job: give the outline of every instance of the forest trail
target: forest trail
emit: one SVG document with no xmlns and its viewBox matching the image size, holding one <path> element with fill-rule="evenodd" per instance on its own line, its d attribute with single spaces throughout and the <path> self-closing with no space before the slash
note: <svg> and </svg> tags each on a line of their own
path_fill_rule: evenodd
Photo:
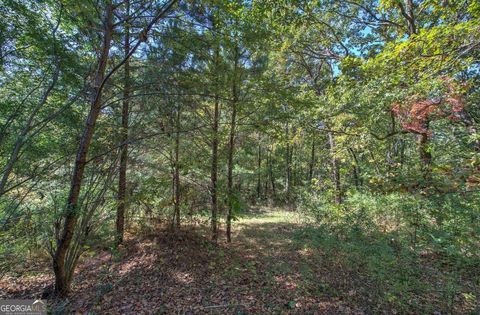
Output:
<svg viewBox="0 0 480 315">
<path fill-rule="evenodd" d="M 129 238 L 124 247 L 114 254 L 106 251 L 84 258 L 78 271 L 70 304 L 61 307 L 70 312 L 104 314 L 311 314 L 363 314 L 361 310 L 354 307 L 356 292 L 351 286 L 352 281 L 348 272 L 335 262 L 336 258 L 332 256 L 327 259 L 324 252 L 307 246 L 306 237 L 308 229 L 298 221 L 294 213 L 283 210 L 261 208 L 235 222 L 233 243 L 227 244 L 223 239 L 216 245 L 209 241 L 207 231 L 202 228 L 185 227 L 175 238 L 166 233 L 149 236 L 144 239 Z M 50 277 L 43 274 L 38 274 L 29 278 L 17 279 L 15 287 L 8 287 L 7 280 L 0 286 L 7 289 L 7 296 L 36 296 Z M 22 281 L 29 281 L 24 286 L 20 285 Z M 23 287 L 29 291 L 18 291 Z"/>
<path fill-rule="evenodd" d="M 211 241 L 207 221 L 201 224 L 185 223 L 175 236 L 161 227 L 154 227 L 149 234 L 143 229 L 127 235 L 125 243 L 117 250 L 95 247 L 85 253 L 77 270 L 70 297 L 67 303 L 49 302 L 59 314 L 293 314 L 370 314 L 385 311 L 389 314 L 410 313 L 392 302 L 401 298 L 404 305 L 415 305 L 427 299 L 441 308 L 448 292 L 435 290 L 435 283 L 441 288 L 448 287 L 448 274 L 428 257 L 413 259 L 406 254 L 398 255 L 388 242 L 390 236 L 375 238 L 361 231 L 345 233 L 345 228 L 333 230 L 314 224 L 307 224 L 300 214 L 292 211 L 262 207 L 253 209 L 234 222 L 233 243 L 227 244 L 223 230 L 217 245 Z M 48 256 L 41 262 L 37 262 L 27 268 L 19 266 L 16 272 L 0 281 L 0 298 L 38 298 L 53 281 Z M 469 300 L 458 300 L 458 308 L 445 312 L 461 314 L 476 307 Z M 475 291 L 475 286 L 466 280 L 464 290 Z M 404 287 L 411 290 L 406 295 Z M 425 285 L 428 281 L 433 289 Z"/>
</svg>

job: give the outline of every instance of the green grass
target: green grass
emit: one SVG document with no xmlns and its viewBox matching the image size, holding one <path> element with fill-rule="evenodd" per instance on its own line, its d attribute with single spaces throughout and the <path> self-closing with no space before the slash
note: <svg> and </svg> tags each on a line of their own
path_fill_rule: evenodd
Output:
<svg viewBox="0 0 480 315">
<path fill-rule="evenodd" d="M 372 313 L 388 312 L 413 313 L 431 313 L 438 311 L 445 313 L 469 313 L 473 314 L 479 310 L 478 282 L 465 281 L 465 274 L 454 268 L 446 268 L 436 258 L 425 255 L 408 247 L 399 245 L 392 240 L 392 235 L 378 231 L 366 233 L 360 229 L 347 227 L 340 233 L 322 226 L 304 223 L 296 213 L 266 208 L 261 208 L 258 212 L 244 215 L 235 225 L 239 240 L 246 248 L 257 251 L 258 259 L 269 266 L 269 277 L 281 275 L 295 278 L 297 294 L 310 295 L 314 297 L 343 297 Z"/>
</svg>

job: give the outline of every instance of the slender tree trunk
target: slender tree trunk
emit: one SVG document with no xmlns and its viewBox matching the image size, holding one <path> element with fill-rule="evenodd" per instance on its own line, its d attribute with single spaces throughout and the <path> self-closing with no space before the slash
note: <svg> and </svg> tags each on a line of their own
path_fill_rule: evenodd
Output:
<svg viewBox="0 0 480 315">
<path fill-rule="evenodd" d="M 405 161 L 405 142 L 402 140 L 401 139 L 400 146 L 401 144 L 400 149 L 400 166 L 402 169 Z"/>
<path fill-rule="evenodd" d="M 261 176 L 262 172 L 261 171 L 262 155 L 260 139 L 259 140 L 258 146 L 257 165 L 257 199 L 260 199 L 261 195 Z"/>
<path fill-rule="evenodd" d="M 169 159 L 171 163 L 171 203 L 173 207 L 173 210 L 171 219 L 170 224 L 170 230 L 175 233 L 176 231 L 176 227 L 175 220 L 176 222 L 175 195 L 175 161 L 174 157 L 175 155 L 175 151 L 174 144 L 169 153 Z"/>
<path fill-rule="evenodd" d="M 269 166 L 270 164 L 270 156 L 268 148 L 267 150 L 265 159 L 266 169 L 266 176 L 264 183 L 264 193 L 265 199 L 267 199 L 271 197 L 270 184 L 269 178 L 270 174 L 269 172 L 270 172 Z"/>
<path fill-rule="evenodd" d="M 430 164 L 432 159 L 432 155 L 428 151 L 427 147 L 428 143 L 428 135 L 426 134 L 420 134 L 422 135 L 418 135 L 418 142 L 420 157 L 420 159 L 425 166 Z"/>
<path fill-rule="evenodd" d="M 297 150 L 297 145 L 295 144 L 293 144 L 290 151 L 290 163 L 292 166 L 292 173 L 291 186 L 294 187 L 298 184 L 297 179 L 297 170 L 298 172 L 297 166 L 297 162 L 295 154 Z"/>
<path fill-rule="evenodd" d="M 269 174 L 272 190 L 273 198 L 276 198 L 276 192 L 275 181 L 273 169 L 273 163 L 272 158 L 271 151 L 269 151 Z"/>
<path fill-rule="evenodd" d="M 308 179 L 311 184 L 312 179 L 313 179 L 315 163 L 315 141 L 314 139 L 312 140 L 311 153 L 309 167 Z"/>
<path fill-rule="evenodd" d="M 228 162 L 228 187 L 229 201 L 227 217 L 227 241 L 231 243 L 231 224 L 232 218 L 234 197 L 233 180 L 233 161 L 234 149 L 235 135 L 236 113 L 236 106 L 234 103 L 236 102 L 235 97 L 232 105 L 232 109 L 231 126 L 229 143 Z"/>
<path fill-rule="evenodd" d="M 107 2 L 106 8 L 104 25 L 102 49 L 98 64 L 94 82 L 95 93 L 78 150 L 75 162 L 70 190 L 67 201 L 64 217 L 64 221 L 62 234 L 57 241 L 57 247 L 53 259 L 53 267 L 55 275 L 55 290 L 58 296 L 63 297 L 67 296 L 70 290 L 70 285 L 71 277 L 68 277 L 65 269 L 65 257 L 74 233 L 74 229 L 77 219 L 77 204 L 80 193 L 81 185 L 86 164 L 88 152 L 94 131 L 96 122 L 101 109 L 101 98 L 106 67 L 110 50 L 113 31 L 113 6 L 111 2 Z"/>
<path fill-rule="evenodd" d="M 234 161 L 233 161 L 235 145 L 236 119 L 238 98 L 237 83 L 238 54 L 238 45 L 235 48 L 234 64 L 232 84 L 232 108 L 230 130 L 229 141 L 227 174 L 228 180 L 228 200 L 227 225 L 227 242 L 231 242 L 231 224 L 232 218 L 234 197 L 233 178 L 233 173 Z"/>
<path fill-rule="evenodd" d="M 421 163 L 422 171 L 425 181 L 428 181 L 431 177 L 431 170 L 432 156 L 430 152 L 428 147 L 429 141 L 429 137 L 427 133 L 424 133 L 417 135 L 417 145 L 419 156 Z M 428 121 L 423 127 L 428 131 L 429 125 Z"/>
<path fill-rule="evenodd" d="M 122 114 L 121 141 L 122 142 L 119 171 L 118 192 L 118 201 L 116 217 L 116 227 L 117 239 L 116 241 L 117 245 L 122 243 L 124 238 L 125 215 L 126 205 L 126 177 L 128 157 L 128 144 L 129 110 L 130 84 L 130 63 L 128 58 L 124 65 L 124 82 Z M 125 32 L 124 55 L 126 57 L 130 50 L 130 32 L 129 21 L 126 21 L 124 26 Z M 126 0 L 126 15 L 128 20 L 130 12 L 130 1 Z"/>
<path fill-rule="evenodd" d="M 286 198 L 288 202 L 290 200 L 291 184 L 291 175 L 292 171 L 291 160 L 291 152 L 290 154 L 291 149 L 290 144 L 289 125 L 287 121 L 286 128 L 286 138 L 287 142 L 286 147 L 286 157 L 285 155 L 286 163 L 286 167 L 285 184 L 285 188 Z"/>
<path fill-rule="evenodd" d="M 264 199 L 267 199 L 270 193 L 269 190 L 269 185 L 268 180 L 265 180 L 263 186 L 264 186 L 263 191 L 263 195 Z"/>
<path fill-rule="evenodd" d="M 417 32 L 415 19 L 414 12 L 414 7 L 413 0 L 406 0 L 406 16 L 408 28 L 410 34 L 416 34 Z"/>
<path fill-rule="evenodd" d="M 217 241 L 218 237 L 218 226 L 217 217 L 218 213 L 217 190 L 218 162 L 218 140 L 220 112 L 219 107 L 219 73 L 218 69 L 219 65 L 220 51 L 219 43 L 216 43 L 215 54 L 214 59 L 215 67 L 214 82 L 215 80 L 214 111 L 212 129 L 212 138 L 211 147 L 212 151 L 211 160 L 211 185 L 210 189 L 211 199 L 211 218 L 212 240 Z M 216 32 L 216 21 L 213 21 L 214 32 Z"/>
<path fill-rule="evenodd" d="M 181 225 L 180 216 L 180 174 L 179 154 L 180 148 L 180 109 L 177 109 L 176 118 L 176 131 L 175 138 L 174 161 L 174 194 L 175 200 L 174 204 L 175 220 L 176 229 L 179 230 Z"/>
<path fill-rule="evenodd" d="M 414 7 L 413 0 L 404 0 L 403 3 L 400 1 L 396 1 L 396 4 L 400 10 L 401 15 L 402 15 L 405 20 L 407 28 L 408 35 L 410 36 L 417 33 L 416 24 L 414 13 Z"/>
<path fill-rule="evenodd" d="M 349 148 L 349 150 L 354 160 L 353 169 L 354 182 L 355 186 L 357 189 L 357 191 L 362 184 L 360 176 L 360 168 L 357 157 L 355 151 L 351 148 Z"/>
<path fill-rule="evenodd" d="M 334 182 L 335 194 L 335 203 L 337 204 L 341 204 L 342 202 L 342 195 L 341 186 L 340 175 L 339 164 L 338 160 L 335 156 L 335 140 L 333 135 L 330 131 L 328 134 L 330 154 L 331 154 L 332 173 L 332 177 Z"/>
<path fill-rule="evenodd" d="M 215 103 L 213 129 L 212 149 L 211 166 L 211 207 L 212 205 L 211 214 L 212 238 L 215 242 L 218 238 L 217 221 L 218 204 L 217 201 L 217 184 L 218 162 L 218 144 L 219 106 L 219 99 L 218 95 L 215 95 Z"/>
</svg>

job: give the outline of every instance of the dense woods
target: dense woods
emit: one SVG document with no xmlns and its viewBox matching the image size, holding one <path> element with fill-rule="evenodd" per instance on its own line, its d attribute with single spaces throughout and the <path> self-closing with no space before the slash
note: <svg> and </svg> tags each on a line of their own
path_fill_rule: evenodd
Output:
<svg viewBox="0 0 480 315">
<path fill-rule="evenodd" d="M 480 3 L 473 0 L 426 1 L 417 0 L 285 1 L 189 0 L 44 0 L 40 1 L 0 0 L 0 150 L 0 298 L 45 298 L 52 313 L 121 314 L 479 314 L 480 304 Z"/>
</svg>

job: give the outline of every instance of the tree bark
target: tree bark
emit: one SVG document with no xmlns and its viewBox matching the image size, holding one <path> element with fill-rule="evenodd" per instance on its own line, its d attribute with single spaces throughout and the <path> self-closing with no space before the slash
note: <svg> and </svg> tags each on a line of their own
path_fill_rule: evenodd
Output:
<svg viewBox="0 0 480 315">
<path fill-rule="evenodd" d="M 238 51 L 238 47 L 236 44 L 235 48 L 234 63 L 232 86 L 232 109 L 231 118 L 229 139 L 228 160 L 228 167 L 227 173 L 228 181 L 228 205 L 226 233 L 227 235 L 227 242 L 231 242 L 231 224 L 233 212 L 234 195 L 233 180 L 233 173 L 234 161 L 233 161 L 235 145 L 236 121 L 237 108 L 238 98 L 237 75 L 238 61 L 239 56 Z"/>
<path fill-rule="evenodd" d="M 123 243 L 124 233 L 126 202 L 126 177 L 128 157 L 128 145 L 129 111 L 130 83 L 130 63 L 128 58 L 124 66 L 124 83 L 122 111 L 121 142 L 122 142 L 119 171 L 118 194 L 118 201 L 116 217 L 116 232 L 117 234 L 116 245 Z M 124 55 L 127 56 L 130 50 L 130 32 L 129 21 L 128 21 L 130 13 L 130 1 L 126 0 L 126 13 L 125 32 Z"/>
<path fill-rule="evenodd" d="M 181 225 L 180 216 L 180 197 L 181 199 L 180 190 L 180 167 L 179 162 L 180 140 L 180 110 L 178 107 L 176 115 L 176 129 L 175 138 L 174 161 L 174 204 L 175 222 L 175 226 L 178 231 Z"/>
<path fill-rule="evenodd" d="M 70 190 L 67 201 L 64 217 L 64 221 L 62 234 L 57 241 L 57 247 L 53 259 L 53 267 L 55 275 L 55 290 L 57 295 L 61 297 L 66 297 L 70 290 L 71 277 L 68 277 L 65 269 L 65 257 L 74 233 L 74 229 L 77 219 L 77 204 L 79 196 L 89 148 L 91 142 L 97 119 L 101 109 L 101 98 L 104 82 L 105 70 L 107 65 L 113 31 L 113 6 L 111 2 L 107 2 L 104 20 L 104 25 L 102 49 L 98 64 L 94 82 L 95 93 L 87 119 L 86 124 L 77 153 Z"/>
<path fill-rule="evenodd" d="M 309 167 L 308 179 L 311 184 L 312 179 L 313 179 L 315 163 L 315 141 L 314 139 L 312 140 L 311 153 Z"/>
<path fill-rule="evenodd" d="M 399 7 L 401 15 L 405 18 L 407 29 L 408 35 L 410 36 L 417 33 L 416 23 L 414 13 L 414 5 L 412 0 L 405 0 L 404 3 L 397 1 L 397 6 Z"/>
<path fill-rule="evenodd" d="M 341 180 L 340 177 L 339 162 L 337 158 L 335 156 L 335 140 L 333 135 L 330 131 L 328 134 L 328 140 L 331 158 L 332 170 L 332 178 L 334 183 L 335 197 L 334 196 L 336 205 L 337 204 L 341 204 L 342 202 Z"/>
<path fill-rule="evenodd" d="M 362 181 L 360 177 L 360 168 L 356 153 L 355 152 L 353 148 L 349 148 L 348 150 L 349 150 L 352 156 L 354 161 L 353 168 L 353 173 L 355 188 L 356 186 L 357 190 L 362 186 Z"/>
<path fill-rule="evenodd" d="M 273 198 L 276 198 L 276 194 L 275 179 L 273 169 L 273 164 L 271 151 L 269 151 L 269 174 L 272 190 Z"/>
<path fill-rule="evenodd" d="M 431 172 L 432 156 L 430 152 L 428 147 L 429 141 L 429 137 L 427 133 L 417 134 L 417 144 L 419 156 L 421 162 L 421 166 L 423 175 L 425 181 L 429 181 L 431 177 Z M 430 127 L 428 122 L 422 127 L 426 130 Z"/>
<path fill-rule="evenodd" d="M 218 170 L 218 141 L 220 111 L 219 110 L 219 73 L 218 69 L 219 65 L 220 51 L 219 43 L 216 43 L 214 61 L 215 70 L 214 77 L 215 90 L 214 93 L 214 111 L 212 127 L 212 137 L 211 148 L 212 152 L 211 157 L 211 185 L 210 189 L 211 201 L 211 218 L 212 240 L 216 242 L 218 238 L 218 224 L 217 220 L 218 210 L 217 182 Z M 216 32 L 216 20 L 212 17 L 213 32 Z"/>
<path fill-rule="evenodd" d="M 214 118 L 212 131 L 213 131 L 212 147 L 211 166 L 211 193 L 211 221 L 212 235 L 212 239 L 216 241 L 218 239 L 217 218 L 218 207 L 217 198 L 217 190 L 218 156 L 218 137 L 219 115 L 219 101 L 218 94 L 216 94 L 215 99 Z"/>
<path fill-rule="evenodd" d="M 257 199 L 260 199 L 261 195 L 261 171 L 262 155 L 260 139 L 259 140 L 258 146 L 257 165 Z"/>
<path fill-rule="evenodd" d="M 290 200 L 291 185 L 291 175 L 292 171 L 291 160 L 291 155 L 290 150 L 291 152 L 289 133 L 289 125 L 287 121 L 285 133 L 286 133 L 286 142 L 287 140 L 286 147 L 286 157 L 285 155 L 286 163 L 285 186 L 285 190 L 286 196 L 287 201 Z"/>
</svg>

